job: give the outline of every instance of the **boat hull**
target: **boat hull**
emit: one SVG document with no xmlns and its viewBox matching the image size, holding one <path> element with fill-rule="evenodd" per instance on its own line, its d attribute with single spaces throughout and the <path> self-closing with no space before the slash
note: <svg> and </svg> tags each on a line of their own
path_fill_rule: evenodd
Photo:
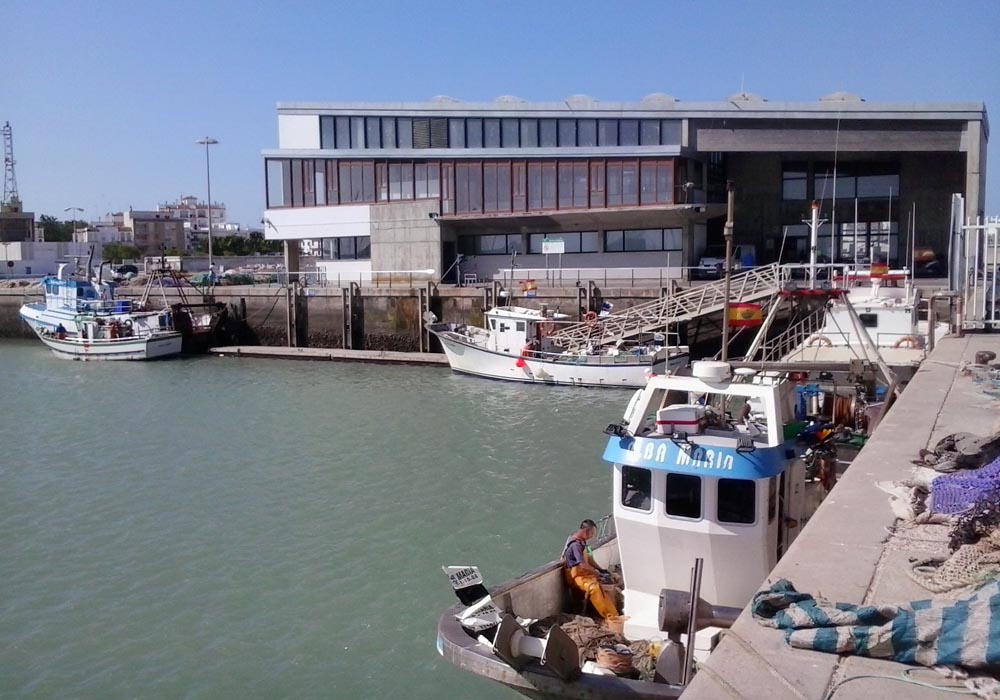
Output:
<svg viewBox="0 0 1000 700">
<path fill-rule="evenodd" d="M 636 388 L 645 386 L 653 365 L 648 361 L 637 361 L 631 356 L 584 356 L 577 358 L 566 356 L 566 360 L 544 360 L 532 357 L 524 357 L 491 351 L 457 339 L 451 333 L 436 333 L 453 371 L 479 376 L 516 382 L 593 387 L 613 387 Z M 687 363 L 688 355 L 676 355 L 670 358 L 668 369 L 673 370 Z"/>
<path fill-rule="evenodd" d="M 93 361 L 134 361 L 158 359 L 180 354 L 182 347 L 182 337 L 180 333 L 175 332 L 144 338 L 133 338 L 102 340 L 85 340 L 77 338 L 60 339 L 54 336 L 38 333 L 40 340 L 58 357 L 62 359 Z"/>
</svg>

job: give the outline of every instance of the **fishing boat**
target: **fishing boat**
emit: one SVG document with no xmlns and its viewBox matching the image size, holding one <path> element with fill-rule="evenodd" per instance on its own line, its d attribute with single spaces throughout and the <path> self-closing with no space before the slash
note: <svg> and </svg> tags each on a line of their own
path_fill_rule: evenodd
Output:
<svg viewBox="0 0 1000 700">
<path fill-rule="evenodd" d="M 64 266 L 60 266 L 57 276 L 44 278 L 41 283 L 44 294 L 44 302 L 23 304 L 19 314 L 41 340 L 59 358 L 82 360 L 147 360 L 180 354 L 182 347 L 182 334 L 174 329 L 171 311 L 142 311 L 135 308 L 130 300 L 115 298 L 115 284 L 109 281 L 81 279 L 75 275 L 64 276 Z"/>
<path fill-rule="evenodd" d="M 601 567 L 621 574 L 624 615 L 618 619 L 625 640 L 647 642 L 643 652 L 655 657 L 653 677 L 621 677 L 581 657 L 573 641 L 555 624 L 543 639 L 532 634 L 531 620 L 580 610 L 580 602 L 564 583 L 561 562 L 553 561 L 487 592 L 489 596 L 472 603 L 452 577 L 460 601 L 440 617 L 437 639 L 438 652 L 454 665 L 499 682 L 531 698 L 677 698 L 693 672 L 693 660 L 703 660 L 713 649 L 721 630 L 730 626 L 818 506 L 827 490 L 820 480 L 808 480 L 795 437 L 803 427 L 795 418 L 796 387 L 781 374 L 741 368 L 733 372 L 729 363 L 705 361 L 676 374 L 654 377 L 632 397 L 621 422 L 608 426 L 603 458 L 613 466 L 609 483 L 614 504 L 607 534 L 594 544 L 594 558 Z"/>
<path fill-rule="evenodd" d="M 666 334 L 652 334 L 647 342 L 627 344 L 623 341 L 609 345 L 595 345 L 569 352 L 550 337 L 559 324 L 568 320 L 568 315 L 545 310 L 513 306 L 496 306 L 485 313 L 486 327 L 430 322 L 425 327 L 439 339 L 452 369 L 457 372 L 510 381 L 596 387 L 642 387 L 650 375 L 671 372 L 689 364 L 688 346 L 666 344 Z M 590 311 L 584 320 L 596 324 L 600 321 L 596 313 Z"/>
</svg>

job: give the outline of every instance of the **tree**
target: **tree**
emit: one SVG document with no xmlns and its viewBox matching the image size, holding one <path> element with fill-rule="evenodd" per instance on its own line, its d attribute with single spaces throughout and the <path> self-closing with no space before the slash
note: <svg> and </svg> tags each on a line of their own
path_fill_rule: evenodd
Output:
<svg viewBox="0 0 1000 700">
<path fill-rule="evenodd" d="M 113 263 L 116 261 L 122 262 L 126 259 L 134 260 L 138 259 L 141 255 L 140 251 L 134 246 L 123 243 L 108 243 L 103 248 L 103 257 Z"/>
<path fill-rule="evenodd" d="M 60 221 L 55 217 L 47 215 L 40 215 L 40 222 L 43 232 L 43 239 L 47 242 L 52 242 L 71 241 L 75 225 L 79 227 L 86 227 L 88 223 L 80 221 L 76 222 L 72 221 Z"/>
</svg>

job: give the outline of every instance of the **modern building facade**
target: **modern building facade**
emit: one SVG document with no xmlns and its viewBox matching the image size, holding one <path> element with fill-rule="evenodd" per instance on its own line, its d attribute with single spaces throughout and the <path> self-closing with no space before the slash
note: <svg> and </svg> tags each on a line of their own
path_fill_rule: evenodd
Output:
<svg viewBox="0 0 1000 700">
<path fill-rule="evenodd" d="M 185 229 L 183 220 L 171 218 L 166 212 L 130 210 L 112 215 L 113 223 L 131 232 L 133 245 L 144 255 L 159 255 L 163 249 L 169 251 L 184 251 L 186 243 Z"/>
<path fill-rule="evenodd" d="M 963 193 L 969 216 L 982 215 L 988 126 L 984 104 L 878 104 L 840 93 L 809 103 L 777 103 L 742 93 L 719 103 L 683 103 L 665 95 L 652 95 L 637 103 L 603 103 L 582 95 L 554 104 L 533 104 L 509 96 L 487 104 L 469 104 L 443 98 L 420 104 L 291 103 L 278 105 L 278 149 L 263 151 L 266 182 L 266 237 L 287 240 L 321 239 L 326 271 L 432 271 L 439 277 L 464 253 L 463 271 L 486 279 L 504 268 L 658 268 L 673 273 L 696 262 L 706 244 L 722 238 L 727 180 L 735 187 L 735 240 L 756 251 L 756 262 L 796 262 L 808 256 L 807 218 L 812 200 L 820 202 L 824 223 L 819 248 L 825 258 L 847 261 L 877 257 L 899 264 L 912 243 L 946 253 L 953 193 Z M 562 248 L 558 261 L 544 252 Z"/>
</svg>

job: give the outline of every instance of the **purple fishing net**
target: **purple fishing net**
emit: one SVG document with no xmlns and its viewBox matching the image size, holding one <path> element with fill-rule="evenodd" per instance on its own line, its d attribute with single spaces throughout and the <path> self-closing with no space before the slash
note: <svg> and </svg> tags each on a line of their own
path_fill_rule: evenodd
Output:
<svg viewBox="0 0 1000 700">
<path fill-rule="evenodd" d="M 940 476 L 931 481 L 930 511 L 934 513 L 953 515 L 965 512 L 981 502 L 986 501 L 997 502 L 1000 498 L 1000 456 L 988 464 L 978 469 L 957 472 Z"/>
</svg>

